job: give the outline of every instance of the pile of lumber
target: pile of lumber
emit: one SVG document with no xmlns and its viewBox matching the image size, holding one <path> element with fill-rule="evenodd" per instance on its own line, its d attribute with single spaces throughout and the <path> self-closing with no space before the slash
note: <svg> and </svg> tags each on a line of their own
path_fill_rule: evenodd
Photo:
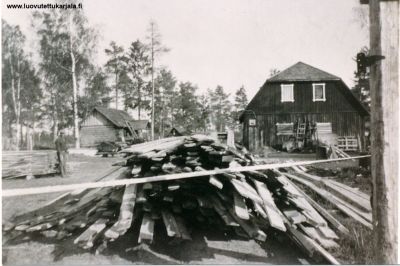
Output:
<svg viewBox="0 0 400 266">
<path fill-rule="evenodd" d="M 43 207 L 15 217 L 13 221 L 5 226 L 4 230 L 12 235 L 41 231 L 45 236 L 62 239 L 73 236 L 75 244 L 85 249 L 95 249 L 100 251 L 107 247 L 107 243 L 114 241 L 130 231 L 130 236 L 136 238 L 138 243 L 154 243 L 156 234 L 161 233 L 155 230 L 157 224 L 164 227 L 170 244 L 191 240 L 191 231 L 198 226 L 210 226 L 235 233 L 239 236 L 264 242 L 270 232 L 278 231 L 285 234 L 317 261 L 324 260 L 334 264 L 338 263 L 327 250 L 338 247 L 337 240 L 340 234 L 347 234 L 348 230 L 326 210 L 297 186 L 295 182 L 308 187 L 321 194 L 330 201 L 336 203 L 337 208 L 353 218 L 356 211 L 345 204 L 343 199 L 332 194 L 327 194 L 320 184 L 341 192 L 347 198 L 351 193 L 357 194 L 355 190 L 344 191 L 344 185 L 308 176 L 304 168 L 286 168 L 273 170 L 232 172 L 228 171 L 218 171 L 219 174 L 189 178 L 102 188 L 84 189 L 65 194 Z M 120 167 L 103 180 L 114 180 L 126 178 L 139 178 L 184 173 L 200 173 L 205 170 L 232 168 L 257 164 L 254 159 L 244 148 L 234 148 L 223 145 L 206 136 L 196 135 L 189 137 L 176 137 L 135 145 L 121 151 L 126 155 L 126 160 L 120 163 Z M 364 207 L 364 201 L 357 200 L 358 207 Z M 361 218 L 368 219 L 357 213 Z"/>
<path fill-rule="evenodd" d="M 54 174 L 59 172 L 58 165 L 58 161 L 56 151 L 52 150 L 42 150 L 38 151 L 3 151 L 2 156 L 2 178 L 7 179 L 26 176 L 37 176 L 50 174 Z"/>
</svg>

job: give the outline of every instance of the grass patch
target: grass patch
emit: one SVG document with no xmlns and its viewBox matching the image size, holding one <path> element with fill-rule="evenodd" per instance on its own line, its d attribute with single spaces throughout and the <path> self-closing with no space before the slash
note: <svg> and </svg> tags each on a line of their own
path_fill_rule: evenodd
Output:
<svg viewBox="0 0 400 266">
<path fill-rule="evenodd" d="M 372 257 L 374 249 L 373 242 L 373 231 L 360 224 L 355 222 L 351 218 L 347 218 L 343 217 L 341 218 L 337 217 L 344 226 L 350 231 L 350 235 L 339 235 L 340 239 L 338 240 L 339 248 L 333 251 L 332 250 L 332 255 L 336 257 L 341 263 L 350 264 L 372 264 Z"/>
</svg>

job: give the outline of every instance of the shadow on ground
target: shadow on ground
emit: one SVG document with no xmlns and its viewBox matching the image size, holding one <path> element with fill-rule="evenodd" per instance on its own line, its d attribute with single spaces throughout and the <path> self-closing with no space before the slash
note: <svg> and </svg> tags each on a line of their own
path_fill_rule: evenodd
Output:
<svg viewBox="0 0 400 266">
<path fill-rule="evenodd" d="M 114 242 L 108 244 L 107 248 L 99 253 L 96 249 L 100 243 L 93 250 L 85 250 L 72 243 L 79 234 L 79 230 L 73 236 L 63 240 L 45 237 L 39 233 L 16 237 L 3 244 L 3 265 L 33 263 L 33 262 L 53 264 L 110 264 L 220 264 L 300 264 L 299 259 L 304 259 L 305 255 L 285 237 L 273 237 L 274 232 L 269 232 L 267 241 L 262 243 L 239 237 L 233 231 L 222 231 L 215 228 L 198 228 L 191 233 L 192 240 L 179 243 L 172 243 L 172 239 L 168 237 L 162 223 L 158 221 L 156 225 L 154 242 L 149 246 L 143 244 L 137 245 L 139 226 L 135 226 Z M 14 252 L 19 246 L 21 250 L 35 249 L 28 252 Z M 33 258 L 28 256 L 39 256 L 39 258 Z M 18 257 L 14 256 L 19 253 Z"/>
</svg>

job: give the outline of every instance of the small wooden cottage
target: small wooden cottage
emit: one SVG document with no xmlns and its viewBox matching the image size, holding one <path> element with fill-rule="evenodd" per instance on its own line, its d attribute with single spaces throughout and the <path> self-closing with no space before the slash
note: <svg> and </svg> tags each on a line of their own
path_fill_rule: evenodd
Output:
<svg viewBox="0 0 400 266">
<path fill-rule="evenodd" d="M 168 134 L 169 138 L 171 136 L 182 136 L 186 134 L 187 133 L 185 129 L 181 127 L 177 126 L 173 127 L 172 128 L 169 132 Z"/>
<path fill-rule="evenodd" d="M 129 139 L 142 138 L 146 138 L 146 134 L 149 127 L 149 122 L 146 120 L 134 120 L 127 112 L 120 110 L 102 107 L 95 107 L 91 114 L 81 125 L 81 147 L 93 147 L 104 141 L 119 141 L 124 142 Z"/>
<path fill-rule="evenodd" d="M 353 94 L 343 81 L 338 77 L 304 63 L 299 62 L 268 79 L 250 102 L 239 119 L 243 125 L 243 144 L 252 151 L 257 147 L 280 145 L 289 138 L 293 138 L 296 133 L 296 126 L 305 123 L 316 126 L 317 138 L 325 134 L 329 134 L 339 137 L 351 136 L 357 140 L 360 148 L 365 142 L 365 122 L 369 114 L 367 110 Z"/>
</svg>

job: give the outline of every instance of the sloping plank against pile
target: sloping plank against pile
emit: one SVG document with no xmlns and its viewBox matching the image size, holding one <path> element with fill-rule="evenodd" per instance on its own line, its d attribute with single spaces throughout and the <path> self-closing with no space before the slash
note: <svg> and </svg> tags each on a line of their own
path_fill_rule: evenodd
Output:
<svg viewBox="0 0 400 266">
<path fill-rule="evenodd" d="M 358 210 L 353 207 L 349 204 L 346 203 L 342 201 L 332 194 L 324 190 L 319 188 L 315 185 L 314 184 L 299 177 L 291 174 L 285 173 L 285 175 L 294 180 L 306 186 L 314 191 L 322 197 L 331 203 L 344 213 L 351 217 L 362 224 L 363 225 L 371 229 L 372 229 L 372 226 L 371 221 L 365 219 L 370 217 L 365 213 L 364 213 L 360 210 Z"/>
<path fill-rule="evenodd" d="M 119 218 L 117 222 L 109 229 L 105 233 L 105 237 L 113 240 L 126 233 L 126 232 L 131 226 L 132 222 L 134 219 L 134 215 L 133 211 L 135 206 L 137 191 L 137 184 L 133 184 L 125 187 L 125 188 L 120 209 Z"/>
<path fill-rule="evenodd" d="M 297 175 L 305 178 L 312 181 L 317 181 L 324 185 L 326 187 L 332 190 L 348 201 L 349 201 L 359 207 L 369 212 L 373 211 L 372 210 L 369 199 L 366 199 L 364 195 L 357 193 L 352 189 L 344 184 L 338 185 L 338 182 L 332 182 L 331 180 L 327 179 L 320 178 L 320 177 L 309 174 L 299 169 L 294 168 L 296 169 L 296 173 Z"/>
<path fill-rule="evenodd" d="M 326 210 L 322 207 L 305 193 L 302 190 L 298 189 L 306 199 L 322 216 L 333 226 L 339 231 L 345 234 L 349 234 L 350 233 L 348 229 L 344 226 L 334 217 Z M 293 186 L 297 188 L 297 187 L 295 184 L 291 183 Z"/>
</svg>

